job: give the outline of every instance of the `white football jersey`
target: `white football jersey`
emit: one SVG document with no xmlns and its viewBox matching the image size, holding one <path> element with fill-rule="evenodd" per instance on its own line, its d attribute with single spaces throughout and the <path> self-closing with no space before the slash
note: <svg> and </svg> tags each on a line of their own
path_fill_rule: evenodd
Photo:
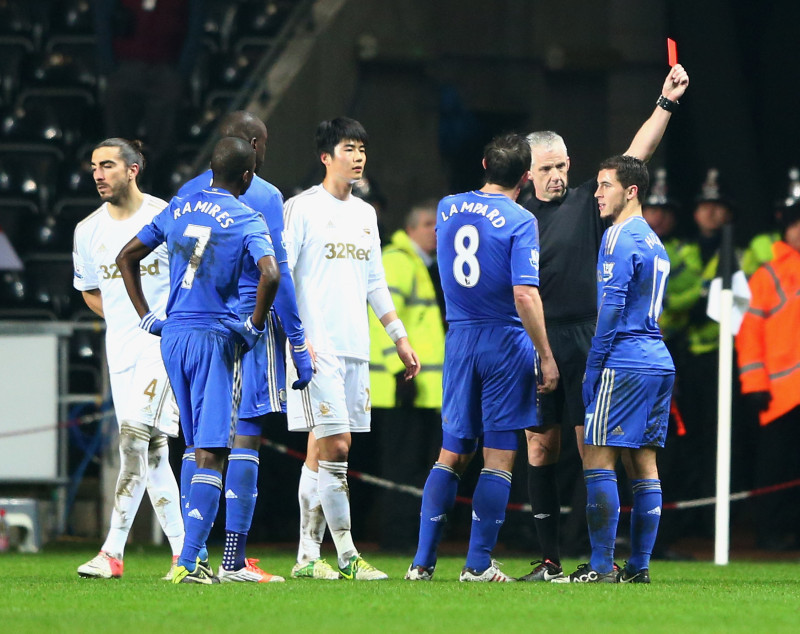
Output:
<svg viewBox="0 0 800 634">
<path fill-rule="evenodd" d="M 375 208 L 354 195 L 344 201 L 337 199 L 318 184 L 285 202 L 284 209 L 284 233 L 288 262 L 295 285 L 299 314 L 310 342 L 316 351 L 365 360 L 369 360 L 369 329 L 367 315 L 367 295 L 379 288 L 386 288 Z"/>
<path fill-rule="evenodd" d="M 145 194 L 141 207 L 130 218 L 121 221 L 112 219 L 105 203 L 77 225 L 74 234 L 73 254 L 74 272 L 73 285 L 78 291 L 100 290 L 106 325 L 106 352 L 110 372 L 120 372 L 135 365 L 142 350 L 149 345 L 159 345 L 159 339 L 138 327 L 140 319 L 127 293 L 115 260 L 121 249 L 168 204 L 164 200 Z M 140 262 L 140 271 L 143 291 L 151 310 L 164 319 L 169 291 L 169 276 L 168 253 L 166 245 L 162 245 Z"/>
</svg>

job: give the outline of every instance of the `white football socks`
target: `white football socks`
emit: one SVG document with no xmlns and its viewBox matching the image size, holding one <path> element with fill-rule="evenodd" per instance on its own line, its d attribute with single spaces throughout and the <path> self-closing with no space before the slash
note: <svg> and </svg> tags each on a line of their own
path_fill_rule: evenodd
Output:
<svg viewBox="0 0 800 634">
<path fill-rule="evenodd" d="M 351 521 L 349 497 L 349 490 L 347 480 L 347 462 L 336 462 L 319 460 L 319 496 L 326 519 L 337 551 L 339 566 L 344 568 L 352 556 L 358 554 L 351 535 Z"/>
<path fill-rule="evenodd" d="M 168 451 L 168 440 L 166 436 L 162 435 L 152 439 L 149 444 L 147 480 L 147 492 L 160 524 L 170 544 L 173 556 L 180 555 L 183 546 L 184 536 L 184 528 L 180 505 L 180 495 L 177 483 L 169 461 Z"/>
<path fill-rule="evenodd" d="M 298 490 L 298 497 L 300 509 L 300 539 L 297 559 L 297 563 L 305 563 L 319 558 L 321 546 L 327 524 L 320 500 L 318 477 L 318 473 L 312 470 L 303 463 Z"/>
<path fill-rule="evenodd" d="M 119 438 L 120 468 L 115 490 L 114 503 L 109 532 L 101 549 L 113 556 L 122 559 L 127 539 L 146 487 L 147 462 L 150 433 L 144 427 L 121 423 Z"/>
</svg>

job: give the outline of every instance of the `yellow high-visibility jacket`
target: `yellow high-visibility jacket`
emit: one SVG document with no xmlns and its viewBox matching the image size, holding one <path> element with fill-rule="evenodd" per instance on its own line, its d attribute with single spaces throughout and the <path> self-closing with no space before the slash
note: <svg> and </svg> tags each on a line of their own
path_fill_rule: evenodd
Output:
<svg viewBox="0 0 800 634">
<path fill-rule="evenodd" d="M 421 408 L 441 409 L 442 400 L 442 373 L 445 335 L 441 312 L 437 303 L 434 286 L 426 266 L 407 234 L 400 229 L 392 237 L 391 243 L 384 248 L 382 257 L 387 283 L 394 302 L 395 308 L 407 331 L 410 343 L 420 358 L 421 371 L 415 380 L 417 391 L 414 406 Z M 395 346 L 374 314 L 370 310 L 370 395 L 372 407 L 390 408 L 395 406 L 395 375 L 404 369 L 404 365 L 397 355 Z"/>
<path fill-rule="evenodd" d="M 710 283 L 718 275 L 719 252 L 715 253 L 704 266 L 699 244 L 695 242 L 687 242 L 680 245 L 674 255 L 670 252 L 671 270 L 664 301 L 664 313 L 659 323 L 663 326 L 668 323 L 673 331 L 684 331 L 687 337 L 689 352 L 694 355 L 716 351 L 719 346 L 719 323 L 707 317 L 692 323 L 689 318 L 690 313 L 697 302 L 701 302 L 705 306 Z M 738 261 L 740 255 L 737 250 L 736 256 Z"/>
</svg>

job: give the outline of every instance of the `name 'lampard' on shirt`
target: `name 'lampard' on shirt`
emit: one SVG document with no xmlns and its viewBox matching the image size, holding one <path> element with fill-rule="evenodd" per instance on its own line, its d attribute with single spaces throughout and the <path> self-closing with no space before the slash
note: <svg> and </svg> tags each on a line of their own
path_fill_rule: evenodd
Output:
<svg viewBox="0 0 800 634">
<path fill-rule="evenodd" d="M 208 214 L 217 220 L 223 229 L 227 228 L 234 223 L 234 220 L 226 210 L 220 213 L 221 209 L 220 205 L 211 203 L 210 201 L 197 201 L 193 210 L 191 207 L 191 202 L 187 201 L 182 207 L 175 207 L 173 211 L 173 216 L 174 220 L 187 213 L 194 212 L 200 212 Z"/>
<path fill-rule="evenodd" d="M 471 213 L 480 215 L 487 218 L 496 229 L 505 226 L 506 220 L 499 210 L 495 209 L 488 211 L 489 205 L 476 202 L 463 202 L 460 209 L 454 204 L 451 204 L 448 215 L 443 209 L 440 213 L 443 222 L 447 221 L 452 216 L 459 213 Z"/>
</svg>

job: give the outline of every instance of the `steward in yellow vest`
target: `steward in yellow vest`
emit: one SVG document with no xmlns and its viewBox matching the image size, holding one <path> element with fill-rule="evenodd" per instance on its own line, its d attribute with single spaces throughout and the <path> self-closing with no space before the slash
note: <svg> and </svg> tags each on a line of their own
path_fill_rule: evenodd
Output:
<svg viewBox="0 0 800 634">
<path fill-rule="evenodd" d="M 406 231 L 399 230 L 392 235 L 391 243 L 384 248 L 382 257 L 387 283 L 397 312 L 420 359 L 421 372 L 414 380 L 415 392 L 412 403 L 396 403 L 396 375 L 405 369 L 395 352 L 395 346 L 387 336 L 383 327 L 370 311 L 370 336 L 371 344 L 370 363 L 371 405 L 376 408 L 390 408 L 401 405 L 411 405 L 418 408 L 440 409 L 442 402 L 442 371 L 444 355 L 444 332 L 443 317 L 437 301 L 435 289 L 427 264 L 433 264 L 432 256 L 412 240 Z M 412 397 L 408 389 L 404 392 Z M 422 256 L 427 255 L 428 262 Z M 435 233 L 433 246 L 435 250 Z"/>
</svg>

